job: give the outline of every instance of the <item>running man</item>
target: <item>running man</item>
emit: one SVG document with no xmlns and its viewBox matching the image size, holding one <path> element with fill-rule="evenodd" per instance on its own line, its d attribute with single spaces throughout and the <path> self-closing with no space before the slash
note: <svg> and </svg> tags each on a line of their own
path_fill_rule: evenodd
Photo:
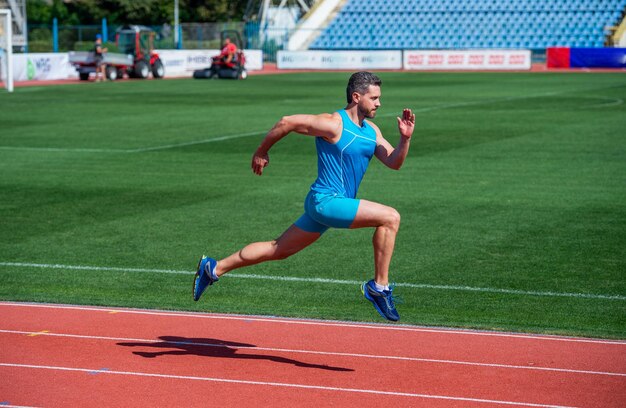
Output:
<svg viewBox="0 0 626 408">
<path fill-rule="evenodd" d="M 318 178 L 312 185 L 304 203 L 305 213 L 279 237 L 271 241 L 252 243 L 220 261 L 204 256 L 200 259 L 194 281 L 193 298 L 197 301 L 208 286 L 218 281 L 220 276 L 235 269 L 272 260 L 284 259 L 300 251 L 313 243 L 329 228 L 376 228 L 373 236 L 374 258 L 374 279 L 362 284 L 361 289 L 366 299 L 372 303 L 381 316 L 393 321 L 399 320 L 388 278 L 390 263 L 400 222 L 400 215 L 394 208 L 374 202 L 356 198 L 358 188 L 373 155 L 386 166 L 396 170 L 401 167 L 408 153 L 415 122 L 415 116 L 410 109 L 405 109 L 397 120 L 401 139 L 395 148 L 383 137 L 379 128 L 369 120 L 375 117 L 377 110 L 381 105 L 381 80 L 374 74 L 367 72 L 357 72 L 350 77 L 347 88 L 347 107 L 332 114 L 309 115 L 304 114 L 282 117 L 267 134 L 254 154 L 251 165 L 254 173 L 260 176 L 269 162 L 269 151 L 273 145 L 291 132 L 315 137 L 318 159 Z"/>
</svg>

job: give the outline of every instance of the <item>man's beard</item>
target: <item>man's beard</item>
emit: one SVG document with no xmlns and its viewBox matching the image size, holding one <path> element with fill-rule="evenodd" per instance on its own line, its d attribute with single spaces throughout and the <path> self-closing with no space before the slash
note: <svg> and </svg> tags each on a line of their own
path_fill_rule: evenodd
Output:
<svg viewBox="0 0 626 408">
<path fill-rule="evenodd" d="M 374 118 L 376 114 L 376 109 L 369 110 L 361 109 L 360 110 L 361 114 L 365 117 L 370 118 Z"/>
</svg>

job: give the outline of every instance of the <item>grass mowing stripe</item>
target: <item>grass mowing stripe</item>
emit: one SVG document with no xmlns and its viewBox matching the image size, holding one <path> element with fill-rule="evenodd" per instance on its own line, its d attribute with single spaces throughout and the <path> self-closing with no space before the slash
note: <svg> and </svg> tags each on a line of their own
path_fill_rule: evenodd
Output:
<svg viewBox="0 0 626 408">
<path fill-rule="evenodd" d="M 138 153 L 170 149 L 229 140 L 264 134 L 269 130 L 261 130 L 207 139 L 198 140 L 187 142 L 132 149 L 101 149 L 79 148 L 51 148 L 29 147 L 0 146 L 0 150 L 19 150 L 34 151 L 57 152 L 75 152 L 98 153 Z M 423 113 L 440 110 L 471 106 L 486 105 L 496 103 L 528 99 L 553 96 L 570 93 L 579 92 L 586 92 L 590 90 L 606 89 L 604 88 L 592 88 L 590 89 L 580 89 L 561 91 L 553 91 L 530 95 L 519 96 L 470 101 L 457 103 L 438 105 L 428 107 L 413 109 L 413 113 Z M 613 106 L 622 104 L 623 100 L 619 98 L 589 97 L 588 95 L 587 99 L 594 99 L 609 100 L 609 103 L 590 105 L 595 108 Z M 398 116 L 398 113 L 390 113 L 378 114 L 379 117 L 389 117 Z"/>
<path fill-rule="evenodd" d="M 582 293 L 570 293 L 546 291 L 529 291 L 510 289 L 463 286 L 402 283 L 397 283 L 396 286 L 417 289 L 427 289 L 461 291 L 508 294 L 530 296 L 564 297 L 626 301 L 626 296 Z M 184 274 L 191 275 L 195 271 L 189 271 L 162 269 L 129 268 L 54 264 L 21 263 L 7 262 L 0 262 L 0 266 L 31 268 L 78 270 L 120 272 L 155 273 Z M 286 276 L 266 275 L 237 273 L 225 276 L 231 278 L 254 279 L 260 279 L 276 281 L 281 281 L 343 285 L 359 285 L 363 282 L 358 281 L 321 278 L 306 278 Z"/>
<path fill-rule="evenodd" d="M 413 113 L 423 113 L 441 110 L 471 106 L 486 105 L 496 103 L 520 100 L 545 97 L 553 96 L 575 92 L 586 92 L 589 90 L 577 89 L 578 90 L 557 91 L 553 91 L 530 95 L 508 97 L 504 98 L 497 98 L 485 100 L 477 100 L 457 103 L 438 105 L 414 109 Z M 265 134 L 270 129 L 226 136 L 174 144 L 126 150 L 125 152 L 136 153 L 170 149 L 227 140 L 263 134 Z M 391 113 L 378 114 L 379 117 L 389 117 L 398 116 L 397 112 Z M 617 99 L 618 104 L 624 101 Z M 611 105 L 603 104 L 602 107 Z M 598 88 L 592 88 L 593 91 Z"/>
<path fill-rule="evenodd" d="M 61 148 L 39 147 L 28 147 L 0 146 L 1 150 L 21 150 L 32 151 L 55 152 L 104 153 L 139 153 L 177 148 L 228 140 L 264 134 L 268 131 L 264 131 L 256 131 L 193 141 L 174 144 L 170 144 L 134 149 L 101 149 L 79 148 Z M 432 106 L 423 108 L 414 109 L 413 113 L 422 113 L 452 108 L 480 105 L 501 102 L 546 96 L 553 96 L 564 92 L 549 92 L 540 94 L 520 97 L 513 97 L 485 100 L 471 101 L 459 103 Z M 388 117 L 397 116 L 397 113 L 386 113 L 378 115 L 380 117 Z"/>
<path fill-rule="evenodd" d="M 413 113 L 422 113 L 447 109 L 490 104 L 495 103 L 514 101 L 536 98 L 547 97 L 579 92 L 586 92 L 601 89 L 607 89 L 603 87 L 604 88 L 579 89 L 560 91 L 553 91 L 530 95 L 518 96 L 471 101 L 432 106 L 428 107 L 413 109 Z M 592 105 L 595 107 L 604 107 L 620 105 L 624 101 L 620 98 L 611 98 L 588 96 L 584 96 L 585 99 L 594 99 L 609 100 L 609 103 Z M 381 117 L 398 116 L 396 113 L 384 113 L 376 116 Z M 616 88 L 621 86 L 617 86 L 615 87 L 609 87 L 608 89 Z"/>
</svg>

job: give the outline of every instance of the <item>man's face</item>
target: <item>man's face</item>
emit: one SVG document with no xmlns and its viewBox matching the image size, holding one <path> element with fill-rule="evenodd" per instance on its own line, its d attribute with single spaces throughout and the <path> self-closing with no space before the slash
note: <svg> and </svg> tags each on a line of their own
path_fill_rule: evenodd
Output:
<svg viewBox="0 0 626 408">
<path fill-rule="evenodd" d="M 359 94 L 358 103 L 358 109 L 361 114 L 365 117 L 370 118 L 374 118 L 377 110 L 381 105 L 380 99 L 381 95 L 381 90 L 379 86 L 374 85 L 370 85 L 366 93 L 364 94 Z"/>
</svg>

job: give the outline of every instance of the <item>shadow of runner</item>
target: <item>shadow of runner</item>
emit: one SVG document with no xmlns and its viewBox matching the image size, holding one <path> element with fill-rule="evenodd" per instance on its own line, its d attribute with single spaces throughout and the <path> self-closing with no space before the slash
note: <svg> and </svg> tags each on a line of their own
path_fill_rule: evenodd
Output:
<svg viewBox="0 0 626 408">
<path fill-rule="evenodd" d="M 354 369 L 306 363 L 301 361 L 278 356 L 257 354 L 242 354 L 240 349 L 253 349 L 257 346 L 250 344 L 226 341 L 216 339 L 194 338 L 190 338 L 171 336 L 159 336 L 160 341 L 150 342 L 123 342 L 117 343 L 117 345 L 127 347 L 149 347 L 155 349 L 161 349 L 164 351 L 134 351 L 133 354 L 146 358 L 153 358 L 165 355 L 195 355 L 204 357 L 246 359 L 259 360 L 267 360 L 278 363 L 291 364 L 298 367 L 319 369 L 333 371 L 354 371 Z"/>
</svg>

